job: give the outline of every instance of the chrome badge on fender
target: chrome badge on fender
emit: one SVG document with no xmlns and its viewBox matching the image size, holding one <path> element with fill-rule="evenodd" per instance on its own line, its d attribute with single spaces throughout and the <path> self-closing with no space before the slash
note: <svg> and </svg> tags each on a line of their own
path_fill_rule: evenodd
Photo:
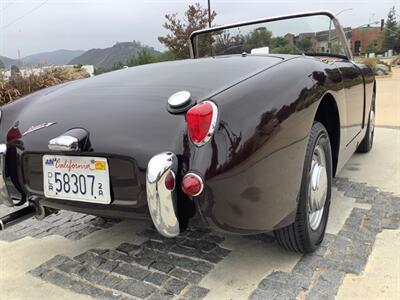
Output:
<svg viewBox="0 0 400 300">
<path fill-rule="evenodd" d="M 32 126 L 26 131 L 23 133 L 23 137 L 24 136 L 35 131 L 45 128 L 47 128 L 57 123 L 55 122 L 50 122 L 46 123 L 43 123 L 38 125 Z"/>
</svg>

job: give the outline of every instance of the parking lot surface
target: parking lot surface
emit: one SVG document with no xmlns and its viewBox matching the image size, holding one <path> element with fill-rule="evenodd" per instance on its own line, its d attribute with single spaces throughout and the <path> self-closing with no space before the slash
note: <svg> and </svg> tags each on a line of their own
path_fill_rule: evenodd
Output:
<svg viewBox="0 0 400 300">
<path fill-rule="evenodd" d="M 282 250 L 270 235 L 243 236 L 225 235 L 204 229 L 192 228 L 176 239 L 166 239 L 157 234 L 148 221 L 113 220 L 64 211 L 40 221 L 33 219 L 20 224 L 0 233 L 0 299 L 7 299 L 170 299 L 397 299 L 400 294 L 400 257 L 398 253 L 400 240 L 400 69 L 395 69 L 391 78 L 378 79 L 377 112 L 377 124 L 374 148 L 368 155 L 355 154 L 334 181 L 330 218 L 325 239 L 320 248 L 314 254 L 304 256 Z M 13 209 L 0 207 L 0 215 L 5 214 Z"/>
</svg>

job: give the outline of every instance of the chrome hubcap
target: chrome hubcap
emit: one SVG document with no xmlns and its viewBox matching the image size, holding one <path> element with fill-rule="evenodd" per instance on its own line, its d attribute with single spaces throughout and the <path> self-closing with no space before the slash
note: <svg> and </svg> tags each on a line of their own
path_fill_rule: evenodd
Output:
<svg viewBox="0 0 400 300">
<path fill-rule="evenodd" d="M 319 226 L 321 222 L 322 218 L 327 195 L 328 187 L 328 180 L 326 166 L 326 162 L 325 153 L 323 147 L 317 143 L 317 144 L 314 150 L 309 176 L 310 176 L 309 193 L 308 205 L 309 221 L 310 226 L 312 230 L 316 230 Z"/>
</svg>

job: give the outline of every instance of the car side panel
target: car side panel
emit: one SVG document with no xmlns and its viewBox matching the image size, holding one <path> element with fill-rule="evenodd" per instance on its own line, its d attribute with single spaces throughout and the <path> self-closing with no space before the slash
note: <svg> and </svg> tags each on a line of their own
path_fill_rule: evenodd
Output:
<svg viewBox="0 0 400 300">
<path fill-rule="evenodd" d="M 338 102 L 343 105 L 341 80 L 335 66 L 322 63 L 313 58 L 298 58 L 281 64 L 214 97 L 220 112 L 219 127 L 212 142 L 199 149 L 193 149 L 193 155 L 190 161 L 190 168 L 204 174 L 207 187 L 202 197 L 196 200 L 203 220 L 209 224 L 229 232 L 248 233 L 267 231 L 285 226 L 294 221 L 301 181 L 306 147 L 310 130 L 321 99 L 328 90 L 336 97 L 342 100 Z"/>
</svg>

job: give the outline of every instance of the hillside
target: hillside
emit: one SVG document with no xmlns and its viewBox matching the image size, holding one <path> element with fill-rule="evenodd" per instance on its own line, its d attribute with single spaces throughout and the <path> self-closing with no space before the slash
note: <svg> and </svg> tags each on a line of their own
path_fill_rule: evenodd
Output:
<svg viewBox="0 0 400 300">
<path fill-rule="evenodd" d="M 39 64 L 42 65 L 63 65 L 68 64 L 71 60 L 85 52 L 82 50 L 69 50 L 61 49 L 54 51 L 50 52 L 46 52 L 35 54 L 22 58 L 23 62 L 28 65 L 35 66 Z"/>
<path fill-rule="evenodd" d="M 9 69 L 13 65 L 20 67 L 23 65 L 26 66 L 34 67 L 38 65 L 64 65 L 70 62 L 74 58 L 80 55 L 85 52 L 82 50 L 66 50 L 62 49 L 57 51 L 38 53 L 21 58 L 21 60 L 16 59 L 12 59 L 4 56 L 0 56 L 0 61 L 2 61 L 6 69 Z"/>
<path fill-rule="evenodd" d="M 87 51 L 81 55 L 73 59 L 68 63 L 73 64 L 85 64 L 94 65 L 95 67 L 110 68 L 115 64 L 120 62 L 124 64 L 132 57 L 136 55 L 139 51 L 143 49 L 147 49 L 150 54 L 154 55 L 159 53 L 158 51 L 154 50 L 154 48 L 142 45 L 140 42 L 132 41 L 134 42 L 125 42 L 117 43 L 113 46 L 108 48 L 100 49 L 91 49 Z"/>
<path fill-rule="evenodd" d="M 21 64 L 18 60 L 9 58 L 4 56 L 0 56 L 0 61 L 3 63 L 5 68 L 8 69 L 13 65 L 20 66 Z M 1 62 L 0 64 L 1 66 Z"/>
</svg>

